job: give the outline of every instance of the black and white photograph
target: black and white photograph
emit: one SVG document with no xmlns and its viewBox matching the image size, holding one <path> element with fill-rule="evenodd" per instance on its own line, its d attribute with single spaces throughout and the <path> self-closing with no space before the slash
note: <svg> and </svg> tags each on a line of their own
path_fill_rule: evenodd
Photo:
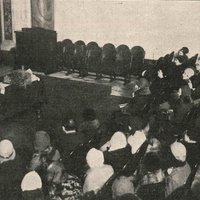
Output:
<svg viewBox="0 0 200 200">
<path fill-rule="evenodd" d="M 200 200 L 200 1 L 182 0 L 0 0 L 0 200 Z"/>
</svg>

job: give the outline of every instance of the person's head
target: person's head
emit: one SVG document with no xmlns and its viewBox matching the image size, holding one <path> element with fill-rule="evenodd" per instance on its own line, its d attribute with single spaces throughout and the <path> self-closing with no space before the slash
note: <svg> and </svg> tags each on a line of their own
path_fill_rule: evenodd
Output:
<svg viewBox="0 0 200 200">
<path fill-rule="evenodd" d="M 14 159 L 16 155 L 16 153 L 12 143 L 10 140 L 4 139 L 6 140 L 2 140 L 0 143 L 0 163 L 2 163 L 6 161 L 13 160 L 14 160 Z"/>
<path fill-rule="evenodd" d="M 186 156 L 187 152 L 186 151 L 186 147 L 181 143 L 176 141 L 170 145 L 170 148 L 173 155 L 176 159 L 177 160 L 183 162 L 187 161 L 186 160 Z"/>
<path fill-rule="evenodd" d="M 142 77 L 141 76 L 138 80 L 138 84 L 139 88 L 142 88 L 149 87 L 150 83 L 149 82 L 146 78 Z"/>
<path fill-rule="evenodd" d="M 133 177 L 120 176 L 118 177 L 114 180 L 114 181 L 112 185 L 112 198 L 115 199 L 119 198 L 120 197 L 125 194 L 134 194 L 135 190 L 134 192 L 134 186 L 131 178 Z"/>
<path fill-rule="evenodd" d="M 45 151 L 51 147 L 50 138 L 47 132 L 43 131 L 37 131 L 35 134 L 34 148 L 38 151 L 42 151 L 41 152 Z"/>
<path fill-rule="evenodd" d="M 187 80 L 191 78 L 193 76 L 194 76 L 195 73 L 193 69 L 191 68 L 186 68 L 184 71 L 183 75 L 182 73 L 183 80 Z"/>
<path fill-rule="evenodd" d="M 56 184 L 57 184 L 61 183 L 64 178 L 63 176 L 65 172 L 65 169 L 62 163 L 58 162 L 54 162 L 50 164 L 47 169 L 47 180 L 48 182 L 52 182 Z"/>
<path fill-rule="evenodd" d="M 146 151 L 148 153 L 156 153 L 160 151 L 161 149 L 161 143 L 158 139 L 154 138 L 150 138 L 149 140 L 149 144 Z"/>
<path fill-rule="evenodd" d="M 159 104 L 159 110 L 163 111 L 167 111 L 171 108 L 170 103 L 169 101 L 165 101 Z"/>
<path fill-rule="evenodd" d="M 72 118 L 65 117 L 62 121 L 62 126 L 66 129 L 64 130 L 69 131 L 76 130 L 77 129 L 75 120 Z"/>
<path fill-rule="evenodd" d="M 181 65 L 180 58 L 174 57 L 173 62 L 174 62 L 176 66 Z"/>
<path fill-rule="evenodd" d="M 137 151 L 146 140 L 147 139 L 145 134 L 144 131 L 137 131 L 133 134 L 135 135 L 130 135 L 128 139 L 128 144 L 131 146 L 131 150 L 132 154 L 135 154 Z"/>
<path fill-rule="evenodd" d="M 88 165 L 90 168 L 99 167 L 103 166 L 104 162 L 104 157 L 103 152 L 94 148 L 91 148 L 88 152 L 86 156 L 86 160 Z"/>
<path fill-rule="evenodd" d="M 113 151 L 124 148 L 127 146 L 127 140 L 125 134 L 122 132 L 118 131 L 114 133 L 110 140 L 110 147 L 108 151 Z"/>
<path fill-rule="evenodd" d="M 96 114 L 93 108 L 87 108 L 83 110 L 83 119 L 86 121 L 92 121 L 96 119 Z"/>
<path fill-rule="evenodd" d="M 187 55 L 185 54 L 189 53 L 189 49 L 187 47 L 183 47 L 178 51 L 179 55 Z"/>
<path fill-rule="evenodd" d="M 196 69 L 199 73 L 200 69 L 200 56 L 199 56 L 196 61 L 195 65 L 196 67 Z"/>
<path fill-rule="evenodd" d="M 43 200 L 44 198 L 44 196 L 42 190 L 42 182 L 40 177 L 37 172 L 33 171 L 27 173 L 24 177 L 21 183 L 21 187 L 23 200 Z"/>
</svg>

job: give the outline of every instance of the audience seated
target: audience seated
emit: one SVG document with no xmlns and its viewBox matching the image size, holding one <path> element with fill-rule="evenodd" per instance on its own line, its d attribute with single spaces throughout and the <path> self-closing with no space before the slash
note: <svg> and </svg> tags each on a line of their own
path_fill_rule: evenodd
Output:
<svg viewBox="0 0 200 200">
<path fill-rule="evenodd" d="M 58 129 L 54 131 L 54 141 L 50 140 L 48 133 L 44 131 L 37 131 L 33 142 L 35 151 L 27 166 L 27 157 L 18 149 L 14 148 L 12 142 L 6 139 L 0 141 L 0 199 L 19 199 L 28 200 L 36 199 L 40 200 L 49 199 L 63 200 L 68 199 L 87 200 L 114 199 L 161 200 L 173 198 L 175 193 L 191 195 L 195 200 L 199 198 L 199 162 L 200 156 L 199 117 L 200 101 L 199 85 L 200 81 L 199 72 L 199 59 L 196 54 L 191 60 L 187 57 L 188 47 L 183 47 L 176 53 L 172 52 L 160 58 L 153 67 L 142 72 L 144 66 L 143 62 L 145 51 L 140 47 L 129 49 L 125 46 L 120 46 L 115 49 L 114 45 L 108 43 L 104 45 L 101 52 L 97 43 L 91 42 L 86 46 L 83 41 L 78 41 L 74 44 L 69 40 L 63 40 L 62 45 L 62 60 L 58 57 L 60 67 L 65 69 L 70 73 L 75 69 L 79 71 L 80 76 L 86 76 L 91 64 L 97 68 L 101 61 L 105 68 L 95 72 L 99 79 L 104 69 L 108 70 L 111 81 L 116 78 L 118 67 L 123 65 L 127 65 L 120 73 L 124 74 L 125 81 L 129 81 L 128 72 L 135 74 L 134 91 L 132 98 L 128 100 L 123 108 L 114 110 L 102 123 L 96 113 L 96 108 L 85 108 L 82 113 L 82 119 L 78 124 L 76 116 L 67 116 L 60 123 Z M 93 56 L 97 53 L 99 57 L 97 63 Z M 127 54 L 127 58 L 123 53 L 124 48 Z M 138 61 L 134 56 L 138 52 Z M 128 64 L 132 64 L 130 69 Z M 120 65 L 115 68 L 115 64 Z M 131 71 L 134 67 L 136 71 Z"/>
</svg>

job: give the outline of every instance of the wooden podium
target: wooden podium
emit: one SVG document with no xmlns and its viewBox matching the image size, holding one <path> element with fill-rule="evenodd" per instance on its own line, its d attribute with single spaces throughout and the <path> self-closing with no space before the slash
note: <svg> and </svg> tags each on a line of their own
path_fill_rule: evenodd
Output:
<svg viewBox="0 0 200 200">
<path fill-rule="evenodd" d="M 26 68 L 31 68 L 32 71 L 44 72 L 46 74 L 52 73 L 56 71 L 55 58 L 55 56 L 54 51 L 56 46 L 57 40 L 57 35 L 56 31 L 44 29 L 42 28 L 35 27 L 33 28 L 22 28 L 22 31 L 15 31 L 16 37 L 16 57 L 18 65 L 21 69 L 21 65 L 24 65 L 28 67 Z"/>
</svg>

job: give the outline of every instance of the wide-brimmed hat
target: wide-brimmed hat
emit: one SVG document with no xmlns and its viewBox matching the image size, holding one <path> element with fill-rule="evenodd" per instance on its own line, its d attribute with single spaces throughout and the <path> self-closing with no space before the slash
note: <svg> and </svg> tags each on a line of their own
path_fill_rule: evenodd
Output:
<svg viewBox="0 0 200 200">
<path fill-rule="evenodd" d="M 12 143 L 10 140 L 4 139 L 6 140 L 2 140 L 0 143 L 0 163 L 4 162 L 5 161 L 14 160 L 14 159 L 16 155 L 16 153 Z"/>
</svg>

